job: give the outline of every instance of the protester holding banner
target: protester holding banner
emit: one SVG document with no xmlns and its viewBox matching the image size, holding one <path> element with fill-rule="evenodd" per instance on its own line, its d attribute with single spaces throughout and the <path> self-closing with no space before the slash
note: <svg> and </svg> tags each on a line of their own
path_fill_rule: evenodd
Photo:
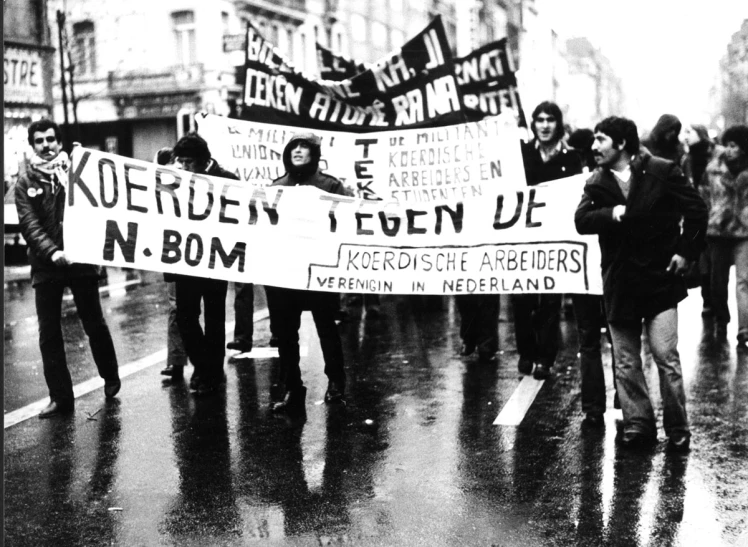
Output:
<svg viewBox="0 0 748 547">
<path fill-rule="evenodd" d="M 520 373 L 533 375 L 537 380 L 549 377 L 557 355 L 559 345 L 558 341 L 562 295 L 558 293 L 541 293 L 537 294 L 512 294 L 516 343 L 519 356 L 518 369 Z M 521 147 L 527 183 L 531 186 L 579 174 L 583 171 L 580 156 L 562 141 L 564 134 L 563 116 L 559 107 L 553 102 L 545 101 L 537 106 L 532 115 L 531 127 L 535 138 Z"/>
<path fill-rule="evenodd" d="M 687 271 L 688 261 L 696 259 L 703 246 L 707 223 L 707 209 L 702 199 L 675 163 L 653 156 L 640 146 L 636 124 L 627 118 L 610 117 L 596 125 L 593 149 L 599 167 L 587 183 L 575 216 L 575 223 L 580 234 L 598 234 L 602 256 L 603 294 L 616 357 L 615 370 L 618 392 L 623 415 L 623 434 L 618 440 L 625 448 L 650 447 L 657 439 L 656 420 L 642 367 L 641 350 L 642 322 L 648 338 L 650 350 L 658 369 L 663 409 L 663 422 L 671 450 L 688 451 L 690 438 L 683 381 L 677 345 L 677 304 L 688 295 L 683 275 Z"/>
<path fill-rule="evenodd" d="M 164 279 L 176 281 L 176 294 L 177 324 L 189 359 L 195 367 L 189 386 L 199 395 L 211 393 L 217 390 L 226 380 L 223 371 L 225 335 L 225 302 L 228 282 L 222 280 L 178 274 L 167 274 Z M 207 142 L 196 133 L 188 133 L 177 142 L 173 151 L 175 167 L 194 173 L 237 180 L 234 174 L 220 167 L 212 158 Z M 204 308 L 204 331 L 200 324 L 201 302 Z"/>
<path fill-rule="evenodd" d="M 329 384 L 323 400 L 328 403 L 343 402 L 345 386 L 344 360 L 341 340 L 337 328 L 335 317 L 339 307 L 340 297 L 338 293 L 294 290 L 285 288 L 266 286 L 269 311 L 278 341 L 278 347 L 281 370 L 281 377 L 278 391 L 270 394 L 272 398 L 279 396 L 281 400 L 273 400 L 272 411 L 285 412 L 304 408 L 306 389 L 301 378 L 298 330 L 302 311 L 307 310 L 311 311 L 319 337 Z M 311 133 L 301 133 L 293 136 L 286 145 L 282 156 L 286 174 L 272 182 L 274 186 L 312 186 L 333 194 L 346 195 L 343 184 L 337 179 L 320 171 L 321 143 L 320 138 Z"/>
<path fill-rule="evenodd" d="M 27 170 L 19 179 L 14 191 L 21 232 L 27 244 L 32 283 L 35 290 L 39 333 L 39 341 L 45 379 L 50 393 L 50 404 L 40 412 L 39 418 L 48 418 L 56 415 L 73 413 L 74 395 L 71 376 L 67 364 L 61 322 L 63 292 L 66 286 L 71 290 L 77 311 L 89 340 L 94 360 L 100 376 L 105 380 L 104 392 L 107 399 L 113 398 L 120 390 L 121 385 L 114 345 L 101 308 L 98 286 L 102 268 L 90 264 L 74 263 L 67 258 L 63 246 L 63 221 L 70 165 L 67 153 L 62 150 L 61 133 L 58 125 L 46 118 L 31 124 L 28 129 L 28 141 L 34 152 Z"/>
<path fill-rule="evenodd" d="M 166 366 L 159 372 L 163 375 L 173 380 L 180 380 L 183 376 L 184 367 L 187 365 L 188 359 L 187 354 L 184 347 L 177 322 L 176 299 L 176 289 L 174 281 L 166 281 L 169 307 L 167 326 L 167 355 Z M 154 158 L 154 163 L 161 165 L 168 165 L 173 163 L 173 149 L 170 147 L 164 147 L 157 152 Z"/>
</svg>

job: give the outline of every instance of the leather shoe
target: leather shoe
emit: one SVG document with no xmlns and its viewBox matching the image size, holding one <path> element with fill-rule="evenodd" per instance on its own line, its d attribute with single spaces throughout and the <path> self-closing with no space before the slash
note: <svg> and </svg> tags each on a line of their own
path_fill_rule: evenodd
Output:
<svg viewBox="0 0 748 547">
<path fill-rule="evenodd" d="M 667 447 L 669 451 L 678 452 L 685 452 L 689 451 L 690 447 L 690 433 L 673 433 L 669 438 Z"/>
<path fill-rule="evenodd" d="M 248 353 L 252 351 L 252 344 L 240 339 L 235 339 L 228 343 L 226 347 L 231 350 L 236 350 L 242 353 Z"/>
<path fill-rule="evenodd" d="M 604 418 L 602 413 L 596 412 L 588 412 L 585 417 L 583 421 L 583 425 L 590 427 L 602 427 L 604 424 Z"/>
<path fill-rule="evenodd" d="M 105 396 L 108 399 L 115 397 L 120 390 L 121 386 L 121 381 L 118 377 L 117 379 L 105 382 L 104 390 Z"/>
<path fill-rule="evenodd" d="M 537 380 L 541 380 L 546 379 L 551 376 L 551 368 L 547 365 L 541 363 L 537 363 L 533 371 L 533 378 Z"/>
<path fill-rule="evenodd" d="M 327 388 L 324 398 L 325 403 L 336 403 L 343 402 L 344 393 L 344 389 L 341 384 L 336 382 L 330 381 Z"/>
<path fill-rule="evenodd" d="M 173 379 L 183 378 L 183 373 L 184 367 L 180 365 L 176 366 L 168 365 L 160 371 L 160 374 L 166 376 L 170 377 Z"/>
<path fill-rule="evenodd" d="M 646 434 L 633 431 L 629 431 L 623 433 L 623 434 L 618 441 L 621 447 L 629 449 L 645 449 L 653 447 L 657 443 L 657 438 L 655 434 Z"/>
<path fill-rule="evenodd" d="M 464 342 L 461 347 L 460 354 L 462 356 L 468 356 L 472 354 L 475 350 L 476 348 L 476 344 L 472 343 Z"/>
<path fill-rule="evenodd" d="M 274 412 L 291 412 L 303 408 L 304 409 L 307 389 L 305 386 L 301 386 L 285 392 L 283 398 L 279 401 L 272 404 L 271 410 Z"/>
<path fill-rule="evenodd" d="M 67 405 L 59 403 L 55 401 L 51 401 L 50 404 L 41 411 L 38 416 L 39 419 L 44 419 L 59 415 L 68 414 L 72 413 L 74 409 L 74 405 Z"/>
<path fill-rule="evenodd" d="M 530 375 L 533 371 L 533 364 L 532 360 L 526 358 L 520 357 L 518 364 L 518 370 L 521 374 Z"/>
</svg>

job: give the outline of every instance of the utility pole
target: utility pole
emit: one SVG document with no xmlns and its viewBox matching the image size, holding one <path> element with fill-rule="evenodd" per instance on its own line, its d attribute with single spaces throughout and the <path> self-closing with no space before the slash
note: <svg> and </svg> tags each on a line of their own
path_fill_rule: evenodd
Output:
<svg viewBox="0 0 748 547">
<path fill-rule="evenodd" d="M 78 101 L 75 94 L 74 79 L 74 74 L 75 66 L 73 63 L 71 52 L 68 46 L 67 33 L 65 34 L 65 41 L 68 58 L 69 81 L 70 89 L 70 98 L 72 106 L 74 133 L 74 141 L 80 142 L 80 129 L 78 121 L 77 112 Z"/>
<path fill-rule="evenodd" d="M 63 31 L 65 20 L 65 16 L 63 12 L 57 9 L 58 39 L 60 51 L 60 71 L 62 98 L 64 119 L 65 135 L 64 140 L 65 141 L 63 148 L 70 149 L 70 130 L 68 114 L 68 106 L 66 86 L 65 67 L 63 43 Z"/>
</svg>

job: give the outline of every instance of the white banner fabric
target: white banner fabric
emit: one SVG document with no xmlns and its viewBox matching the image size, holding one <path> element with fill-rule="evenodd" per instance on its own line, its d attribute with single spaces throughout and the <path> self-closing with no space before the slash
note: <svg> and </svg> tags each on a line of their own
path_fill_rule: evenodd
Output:
<svg viewBox="0 0 748 547">
<path fill-rule="evenodd" d="M 357 133 L 313 130 L 322 139 L 322 159 L 319 165 L 323 171 L 339 179 L 362 199 L 392 201 L 403 203 L 435 203 L 447 200 L 465 199 L 482 195 L 482 187 L 488 183 L 500 183 L 505 186 L 525 183 L 518 128 L 512 115 L 501 115 L 475 122 L 428 129 L 411 129 L 361 134 Z M 283 175 L 282 151 L 293 134 L 307 130 L 294 127 L 237 120 L 213 115 L 199 114 L 197 120 L 199 133 L 208 142 L 212 155 L 221 166 L 237 174 L 241 180 L 262 186 Z"/>
<path fill-rule="evenodd" d="M 64 226 L 65 253 L 73 261 L 164 272 L 299 289 L 382 294 L 601 293 L 599 246 L 596 237 L 578 235 L 572 219 L 584 185 L 584 176 L 568 178 L 543 186 L 505 190 L 494 182 L 480 186 L 480 196 L 405 205 L 333 195 L 311 187 L 257 187 L 246 182 L 210 177 L 78 147 L 73 152 Z"/>
</svg>

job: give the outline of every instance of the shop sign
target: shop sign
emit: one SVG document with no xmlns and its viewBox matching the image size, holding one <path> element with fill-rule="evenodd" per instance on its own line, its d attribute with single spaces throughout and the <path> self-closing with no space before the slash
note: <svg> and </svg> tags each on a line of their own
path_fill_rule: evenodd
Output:
<svg viewBox="0 0 748 547">
<path fill-rule="evenodd" d="M 32 50 L 6 46 L 4 61 L 4 99 L 6 103 L 30 103 L 43 104 L 45 100 L 43 61 L 40 52 Z"/>
</svg>

